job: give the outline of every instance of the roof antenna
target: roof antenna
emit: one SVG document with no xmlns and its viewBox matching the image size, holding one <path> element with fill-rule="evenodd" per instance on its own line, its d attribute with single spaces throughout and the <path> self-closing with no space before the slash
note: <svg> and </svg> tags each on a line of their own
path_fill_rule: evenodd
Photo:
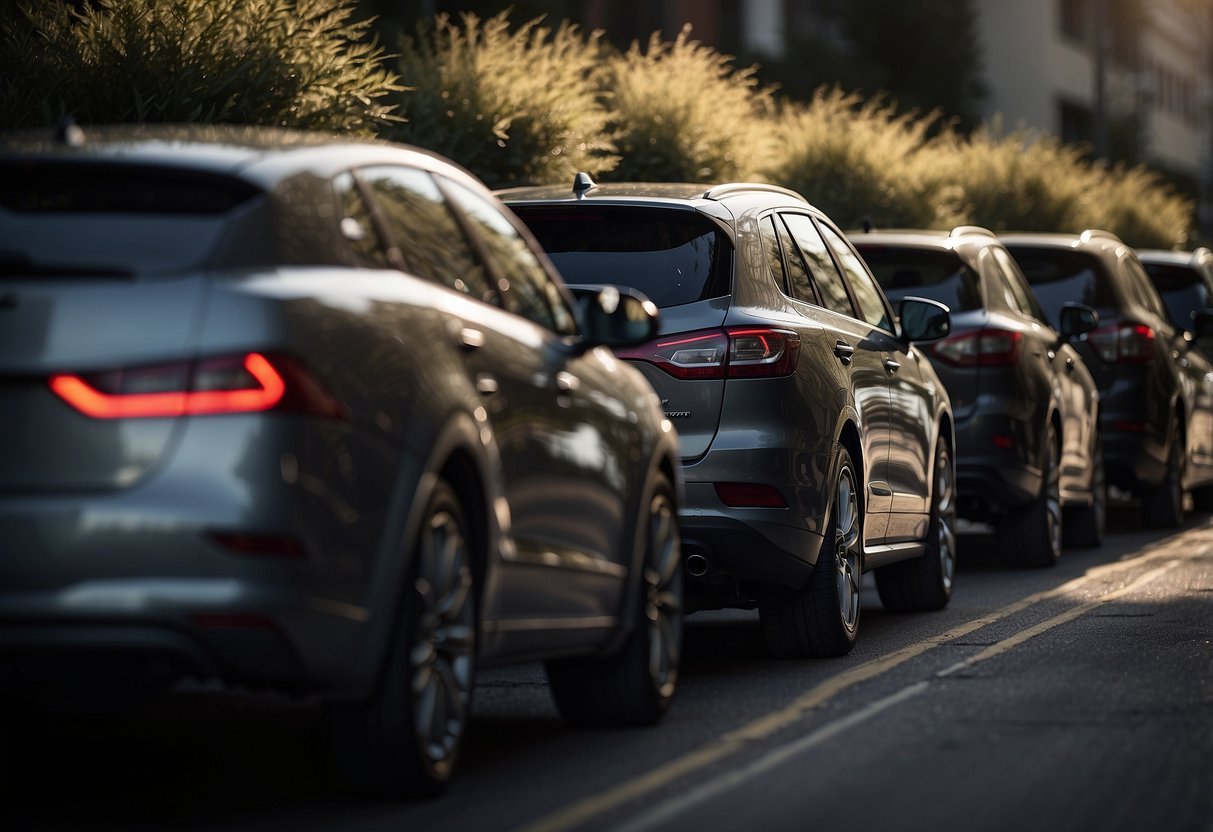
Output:
<svg viewBox="0 0 1213 832">
<path fill-rule="evenodd" d="M 584 199 L 587 194 L 597 186 L 588 172 L 578 172 L 575 176 L 573 186 L 573 192 L 577 199 Z"/>
<path fill-rule="evenodd" d="M 73 147 L 82 147 L 85 142 L 85 133 L 71 114 L 65 114 L 56 126 L 55 139 L 58 143 Z"/>
</svg>

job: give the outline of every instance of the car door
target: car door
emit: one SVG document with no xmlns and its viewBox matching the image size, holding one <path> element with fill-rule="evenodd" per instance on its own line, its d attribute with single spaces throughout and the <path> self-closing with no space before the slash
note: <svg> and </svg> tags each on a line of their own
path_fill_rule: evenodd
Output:
<svg viewBox="0 0 1213 832">
<path fill-rule="evenodd" d="M 835 359 L 848 369 L 856 408 L 859 413 L 865 485 L 864 502 L 866 509 L 864 537 L 866 545 L 881 543 L 886 538 L 894 495 L 890 482 L 889 451 L 891 440 L 891 417 L 889 372 L 885 365 L 887 343 L 880 332 L 858 316 L 855 305 L 826 242 L 809 214 L 788 211 L 780 215 L 808 269 L 814 294 L 811 302 L 819 304 L 824 311 L 815 320 L 825 327 L 833 342 Z M 797 291 L 796 281 L 792 281 L 792 290 Z"/>
<path fill-rule="evenodd" d="M 627 513 L 641 484 L 633 454 L 640 448 L 640 430 L 626 414 L 633 406 L 618 387 L 615 360 L 605 349 L 576 354 L 568 344 L 579 332 L 568 298 L 512 221 L 489 198 L 454 180 L 439 178 L 441 188 L 461 213 L 496 286 L 501 291 L 514 340 L 469 351 L 468 360 L 481 376 L 497 379 L 498 389 L 485 396 L 506 401 L 488 407 L 501 452 L 516 549 L 508 554 L 510 568 L 503 573 L 502 600 L 505 625 L 516 628 L 521 648 L 563 623 L 589 633 L 609 633 L 618 614 L 632 551 Z"/>
<path fill-rule="evenodd" d="M 868 339 L 889 387 L 888 434 L 888 486 L 892 492 L 887 537 L 889 544 L 920 540 L 925 536 L 930 502 L 930 464 L 937 426 L 934 419 L 935 381 L 925 378 L 919 362 L 925 360 L 918 351 L 899 340 L 894 333 L 893 313 L 883 293 L 861 258 L 837 229 L 819 219 L 822 235 L 829 245 L 854 297 L 860 317 L 869 327 Z"/>
</svg>

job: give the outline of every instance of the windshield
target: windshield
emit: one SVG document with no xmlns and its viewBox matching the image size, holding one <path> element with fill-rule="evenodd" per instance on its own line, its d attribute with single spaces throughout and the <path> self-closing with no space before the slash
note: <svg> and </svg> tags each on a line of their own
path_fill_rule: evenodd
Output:
<svg viewBox="0 0 1213 832">
<path fill-rule="evenodd" d="M 569 284 L 615 284 L 640 290 L 659 307 L 670 307 L 726 295 L 729 291 L 729 243 L 724 233 L 708 219 L 688 211 L 661 209 L 614 208 L 599 206 L 587 208 L 532 209 L 512 206 L 521 219 L 526 223 Z"/>
</svg>

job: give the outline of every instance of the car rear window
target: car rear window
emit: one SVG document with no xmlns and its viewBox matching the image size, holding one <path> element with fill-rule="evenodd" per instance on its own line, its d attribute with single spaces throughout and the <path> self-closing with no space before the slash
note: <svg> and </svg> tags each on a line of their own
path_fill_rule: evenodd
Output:
<svg viewBox="0 0 1213 832">
<path fill-rule="evenodd" d="M 1178 266 L 1150 263 L 1142 264 L 1161 295 L 1171 321 L 1192 331 L 1192 313 L 1196 310 L 1213 306 L 1213 299 L 1208 288 L 1201 279 L 1200 275 L 1195 269 L 1185 266 Z"/>
<path fill-rule="evenodd" d="M 511 206 L 533 233 L 569 284 L 616 284 L 640 290 L 659 307 L 672 307 L 729 294 L 729 269 L 731 245 L 723 231 L 706 218 L 689 211 L 665 209 L 612 208 L 604 205 L 585 209 L 572 208 L 544 209 Z"/>
<path fill-rule="evenodd" d="M 869 244 L 857 244 L 856 246 L 889 299 L 896 301 L 908 296 L 922 297 L 943 303 L 956 313 L 982 308 L 980 276 L 955 253 L 910 247 Z"/>
<path fill-rule="evenodd" d="M 234 211 L 257 202 L 262 192 L 249 184 L 219 175 L 152 167 L 75 163 L 8 163 L 0 168 L 0 274 L 32 277 L 43 275 L 116 275 L 202 266 L 222 237 L 228 219 Z"/>
<path fill-rule="evenodd" d="M 1059 249 L 1007 246 L 1026 278 L 1054 329 L 1059 327 L 1060 310 L 1065 302 L 1079 302 L 1101 310 L 1116 309 L 1117 301 L 1104 266 L 1096 257 L 1088 253 Z"/>
</svg>

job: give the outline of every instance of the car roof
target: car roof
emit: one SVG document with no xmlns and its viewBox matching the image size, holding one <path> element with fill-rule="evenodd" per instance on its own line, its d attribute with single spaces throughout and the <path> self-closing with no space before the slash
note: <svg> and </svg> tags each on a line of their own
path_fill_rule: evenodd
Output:
<svg viewBox="0 0 1213 832">
<path fill-rule="evenodd" d="M 1138 249 L 1138 255 L 1143 262 L 1181 266 L 1195 266 L 1213 260 L 1213 252 L 1206 248 L 1201 247 L 1193 251 L 1184 251 L 1153 249 Z"/>
<path fill-rule="evenodd" d="M 60 160 L 68 164 L 94 162 L 155 166 L 237 177 L 268 190 L 294 175 L 309 173 L 327 177 L 349 168 L 371 164 L 409 164 L 469 178 L 467 171 L 445 159 L 421 149 L 368 138 L 355 138 L 330 133 L 221 125 L 110 125 L 84 127 L 77 142 L 58 137 L 55 130 L 0 131 L 0 162 Z"/>
<path fill-rule="evenodd" d="M 869 243 L 949 250 L 968 244 L 1002 244 L 991 231 L 979 226 L 958 226 L 950 230 L 944 229 L 902 229 L 852 230 L 847 232 L 848 237 L 857 246 Z"/>
<path fill-rule="evenodd" d="M 773 184 L 757 182 L 732 182 L 715 184 L 678 182 L 646 182 L 634 181 L 596 184 L 587 174 L 579 173 L 574 179 L 573 187 L 558 185 L 524 186 L 499 190 L 494 193 L 508 203 L 533 202 L 615 202 L 624 203 L 647 202 L 678 202 L 696 204 L 707 202 L 721 202 L 729 199 L 766 194 L 808 205 L 807 199 L 795 191 Z"/>
<path fill-rule="evenodd" d="M 1000 240 L 1007 246 L 1067 247 L 1076 249 L 1081 248 L 1104 250 L 1109 249 L 1116 250 L 1127 245 L 1113 233 L 1097 229 L 1089 229 L 1078 233 L 1052 232 L 1005 232 L 998 235 Z"/>
</svg>

